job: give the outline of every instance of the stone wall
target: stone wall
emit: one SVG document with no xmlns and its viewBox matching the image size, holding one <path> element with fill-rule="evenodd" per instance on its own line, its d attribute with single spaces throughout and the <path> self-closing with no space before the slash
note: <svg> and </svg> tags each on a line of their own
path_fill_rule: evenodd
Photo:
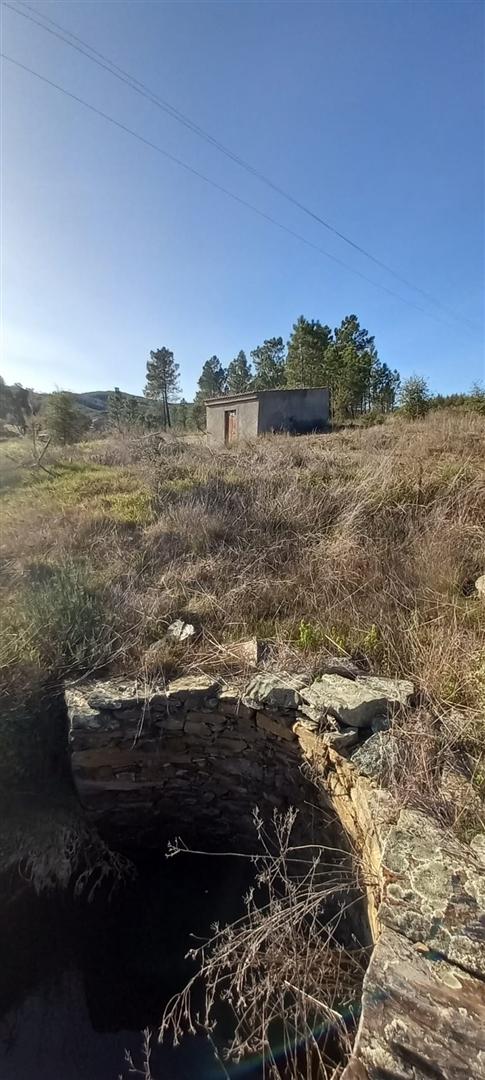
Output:
<svg viewBox="0 0 485 1080">
<path fill-rule="evenodd" d="M 315 791 L 301 769 L 302 759 L 294 726 L 297 714 L 295 698 L 277 713 L 266 704 L 242 700 L 240 690 L 222 687 L 208 678 L 184 678 L 165 688 L 153 686 L 148 694 L 141 686 L 120 680 L 91 684 L 66 692 L 70 722 L 71 763 L 78 795 L 85 810 L 108 838 L 122 846 L 156 843 L 179 836 L 191 845 L 202 837 L 206 847 L 218 848 L 229 840 L 244 848 L 256 842 L 252 813 L 256 805 L 267 818 L 276 810 L 305 806 L 306 825 L 312 816 L 311 806 L 316 800 Z"/>
<path fill-rule="evenodd" d="M 298 806 L 307 822 L 314 811 L 317 839 L 326 844 L 338 819 L 341 837 L 359 856 L 374 946 L 364 981 L 361 1018 L 352 1056 L 341 1080 L 463 1080 L 485 1078 L 485 872 L 483 843 L 461 844 L 425 815 L 400 806 L 386 780 L 385 762 L 392 747 L 392 718 L 397 710 L 412 708 L 413 688 L 409 683 L 363 676 L 357 671 L 337 664 L 309 686 L 304 679 L 260 674 L 242 689 L 222 687 L 209 679 L 183 680 L 150 690 L 120 681 L 90 684 L 67 691 L 73 776 L 81 803 L 104 832 L 126 843 L 136 840 L 139 830 L 153 840 L 167 833 L 204 838 L 205 846 L 216 846 L 228 838 L 249 844 L 252 806 L 258 804 L 266 817 L 275 809 Z M 318 789 L 306 778 L 309 765 Z M 321 812 L 325 806 L 333 808 L 333 817 Z"/>
</svg>

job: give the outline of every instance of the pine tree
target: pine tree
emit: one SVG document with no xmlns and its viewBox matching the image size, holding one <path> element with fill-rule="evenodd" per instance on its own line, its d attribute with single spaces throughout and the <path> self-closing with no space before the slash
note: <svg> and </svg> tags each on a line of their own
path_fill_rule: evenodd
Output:
<svg viewBox="0 0 485 1080">
<path fill-rule="evenodd" d="M 387 364 L 376 358 L 371 374 L 370 387 L 370 404 L 371 408 L 380 412 L 386 412 L 390 411 L 394 408 L 400 384 L 400 377 L 397 370 L 391 371 Z"/>
<path fill-rule="evenodd" d="M 204 363 L 201 374 L 198 381 L 198 389 L 195 396 L 193 411 L 194 420 L 198 428 L 203 429 L 205 426 L 205 400 L 209 398 L 223 395 L 226 388 L 226 372 L 217 356 L 214 355 Z"/>
<path fill-rule="evenodd" d="M 280 388 L 285 385 L 285 351 L 282 337 L 266 339 L 261 345 L 254 349 L 251 353 L 255 371 L 255 376 L 253 382 L 255 389 L 262 390 L 267 389 Z"/>
<path fill-rule="evenodd" d="M 128 395 L 124 397 L 123 418 L 125 425 L 129 428 L 136 428 L 142 421 L 142 413 L 139 400 L 134 395 Z"/>
<path fill-rule="evenodd" d="M 340 419 L 353 418 L 358 414 L 366 412 L 371 406 L 371 397 L 372 375 L 378 360 L 373 337 L 361 327 L 356 315 L 349 315 L 343 319 L 339 327 L 335 329 L 333 339 L 325 354 L 325 379 L 331 390 L 333 414 Z"/>
<path fill-rule="evenodd" d="M 62 391 L 56 391 L 50 395 L 47 406 L 46 417 L 46 423 L 47 429 L 53 441 L 65 445 L 71 444 L 79 440 L 90 426 L 89 418 L 75 407 L 72 397 L 69 393 Z"/>
<path fill-rule="evenodd" d="M 235 394 L 246 392 L 251 386 L 252 382 L 252 374 L 251 367 L 247 359 L 245 352 L 241 350 L 228 366 L 226 377 L 226 387 L 228 392 Z"/>
<path fill-rule="evenodd" d="M 171 426 L 169 402 L 175 400 L 179 392 L 179 365 L 175 362 L 173 351 L 163 347 L 155 351 L 150 351 L 150 358 L 147 362 L 145 396 L 160 403 L 161 415 L 160 420 L 164 428 Z"/>
<path fill-rule="evenodd" d="M 121 432 L 123 424 L 123 420 L 125 415 L 125 401 L 124 396 L 120 391 L 119 387 L 115 387 L 113 393 L 109 393 L 107 404 L 108 418 L 108 422 L 110 426 L 115 428 Z"/>
<path fill-rule="evenodd" d="M 286 382 L 289 387 L 316 387 L 326 385 L 325 370 L 325 354 L 331 342 L 332 338 L 330 327 L 314 320 L 308 320 L 301 315 L 293 327 L 289 341 L 285 368 Z"/>
</svg>

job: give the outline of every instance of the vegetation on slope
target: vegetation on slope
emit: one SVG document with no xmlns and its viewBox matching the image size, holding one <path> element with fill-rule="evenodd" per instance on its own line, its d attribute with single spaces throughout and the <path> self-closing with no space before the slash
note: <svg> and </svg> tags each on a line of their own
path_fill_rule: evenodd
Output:
<svg viewBox="0 0 485 1080">
<path fill-rule="evenodd" d="M 323 437 L 273 437 L 216 451 L 197 438 L 165 440 L 112 436 L 83 444 L 68 452 L 49 450 L 44 460 L 48 471 L 17 466 L 27 447 L 2 445 L 4 484 L 2 496 L 0 679 L 10 702 L 65 678 L 112 669 L 149 679 L 170 677 L 178 670 L 221 669 L 225 663 L 223 645 L 253 634 L 270 642 L 268 663 L 276 669 L 317 671 L 328 654 L 364 654 L 375 671 L 413 678 L 451 746 L 472 754 L 475 785 L 481 785 L 485 689 L 485 606 L 472 587 L 485 565 L 485 417 L 442 410 L 413 423 L 393 417 L 380 427 L 339 432 Z M 197 635 L 180 645 L 165 642 L 166 627 L 178 617 L 195 623 Z"/>
</svg>

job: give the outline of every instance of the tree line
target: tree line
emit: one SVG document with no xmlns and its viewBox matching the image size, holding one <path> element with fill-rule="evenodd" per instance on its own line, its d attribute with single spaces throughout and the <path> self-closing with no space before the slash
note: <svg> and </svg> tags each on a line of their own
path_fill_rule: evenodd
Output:
<svg viewBox="0 0 485 1080">
<path fill-rule="evenodd" d="M 333 415 L 339 422 L 373 412 L 386 413 L 395 407 L 400 386 L 400 377 L 397 370 L 392 370 L 378 356 L 374 337 L 361 327 L 357 315 L 348 315 L 334 331 L 326 324 L 300 316 L 293 327 L 286 347 L 281 336 L 266 339 L 251 352 L 249 361 L 244 350 L 240 351 L 225 368 L 216 354 L 203 363 L 193 406 L 189 406 L 184 399 L 180 400 L 182 427 L 189 418 L 201 429 L 205 424 L 205 401 L 210 398 L 256 390 L 324 386 L 330 388 Z M 173 406 L 180 396 L 179 367 L 171 350 L 164 347 L 151 352 L 147 365 L 145 395 L 163 427 L 171 426 Z"/>
</svg>

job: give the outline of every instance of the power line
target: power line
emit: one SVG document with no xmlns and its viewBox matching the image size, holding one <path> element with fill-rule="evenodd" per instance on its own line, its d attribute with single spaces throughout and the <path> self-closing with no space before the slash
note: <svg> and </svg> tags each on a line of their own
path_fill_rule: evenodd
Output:
<svg viewBox="0 0 485 1080">
<path fill-rule="evenodd" d="M 410 281 L 331 224 L 244 159 L 232 151 L 221 142 L 166 100 L 160 97 L 145 84 L 117 65 L 107 56 L 49 17 L 39 12 L 24 0 L 18 0 L 21 6 L 28 9 L 30 15 L 5 0 L 3 5 L 57 38 L 93 62 L 176 120 L 273 190 L 326 229 L 412 290 L 419 293 L 429 301 L 461 324 L 465 321 L 472 325 L 471 321 L 457 314 L 451 309 L 419 286 Z"/>
<path fill-rule="evenodd" d="M 178 157 L 74 93 L 5 53 L 0 51 L 0 57 L 38 79 L 86 108 L 95 114 L 157 152 L 214 188 L 258 215 L 283 231 L 370 284 L 406 304 L 418 310 L 423 314 L 447 326 L 451 325 L 439 316 L 429 311 L 384 285 L 375 281 L 302 235 L 284 224 L 211 178 Z"/>
</svg>

